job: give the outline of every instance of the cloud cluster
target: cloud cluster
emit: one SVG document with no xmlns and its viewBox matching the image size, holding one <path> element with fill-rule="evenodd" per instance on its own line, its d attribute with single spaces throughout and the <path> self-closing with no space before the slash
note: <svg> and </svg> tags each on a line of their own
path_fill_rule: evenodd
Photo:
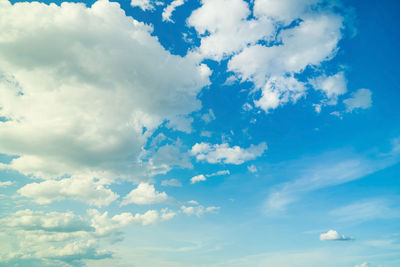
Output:
<svg viewBox="0 0 400 267">
<path fill-rule="evenodd" d="M 18 211 L 0 220 L 1 227 L 6 230 L 0 236 L 0 240 L 11 245 L 5 248 L 3 246 L 0 255 L 0 261 L 7 263 L 15 259 L 39 259 L 45 262 L 49 262 L 54 266 L 63 266 L 68 263 L 74 266 L 80 266 L 82 260 L 89 259 L 97 259 L 108 258 L 112 256 L 112 252 L 99 248 L 103 243 L 111 243 L 121 239 L 120 235 L 122 228 L 132 225 L 138 225 L 147 226 L 155 223 L 172 219 L 178 213 L 167 209 L 163 209 L 159 212 L 155 210 L 149 210 L 142 214 L 138 213 L 134 214 L 127 212 L 109 216 L 108 212 L 100 212 L 94 209 L 87 211 L 87 216 L 79 216 L 71 212 L 51 212 L 33 211 L 28 209 Z"/>
<path fill-rule="evenodd" d="M 348 92 L 344 71 L 326 75 L 320 64 L 331 60 L 336 54 L 339 49 L 338 44 L 343 36 L 342 32 L 345 27 L 345 15 L 340 13 L 340 6 L 333 2 L 318 0 L 307 1 L 303 0 L 255 0 L 252 5 L 243 0 L 202 0 L 202 6 L 194 11 L 186 22 L 195 29 L 201 39 L 201 44 L 197 51 L 201 57 L 220 61 L 228 58 L 228 70 L 235 74 L 228 79 L 237 79 L 241 81 L 250 81 L 261 94 L 254 99 L 254 105 L 268 112 L 290 102 L 295 103 L 298 99 L 304 96 L 309 88 L 322 91 L 325 97 L 322 101 L 322 105 L 337 105 L 338 97 Z M 302 74 L 310 66 L 314 73 L 306 80 L 297 78 L 297 74 Z M 347 110 L 351 110 L 351 104 L 347 104 Z M 228 5 L 230 12 L 224 12 Z"/>
<path fill-rule="evenodd" d="M 60 5 L 26 2 L 13 4 L 3 0 L 0 4 L 0 42 L 0 117 L 6 118 L 0 122 L 0 153 L 16 156 L 9 164 L 0 164 L 0 168 L 17 170 L 23 174 L 45 179 L 51 179 L 71 176 L 71 178 L 31 184 L 20 191 L 23 195 L 34 197 L 38 202 L 47 203 L 53 198 L 62 199 L 68 197 L 81 200 L 83 192 L 95 196 L 94 205 L 107 205 L 116 196 L 104 186 L 117 177 L 141 182 L 158 168 L 154 162 L 143 162 L 140 157 L 147 139 L 162 122 L 169 121 L 171 126 L 179 128 L 182 118 L 201 107 L 197 96 L 201 89 L 209 83 L 210 70 L 195 57 L 189 55 L 185 57 L 173 55 L 161 46 L 157 38 L 152 36 L 152 28 L 127 16 L 117 2 L 97 1 L 90 7 L 77 3 L 64 3 Z M 133 1 L 146 9 L 151 1 Z M 82 178 L 93 172 L 96 176 Z M 50 188 L 56 188 L 54 192 L 45 192 Z M 83 189 L 76 187 L 81 181 Z M 79 189 L 73 193 L 72 187 Z"/>
</svg>

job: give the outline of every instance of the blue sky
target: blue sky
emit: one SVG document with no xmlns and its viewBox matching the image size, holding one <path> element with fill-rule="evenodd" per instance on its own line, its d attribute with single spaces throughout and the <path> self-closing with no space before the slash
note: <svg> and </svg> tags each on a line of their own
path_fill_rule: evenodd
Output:
<svg viewBox="0 0 400 267">
<path fill-rule="evenodd" d="M 0 0 L 0 159 L 0 266 L 224 266 L 395 267 L 400 265 L 400 189 L 398 179 L 400 172 L 400 75 L 397 64 L 400 59 L 396 44 L 400 42 L 397 1 L 253 0 L 179 0 L 169 1 L 137 0 L 118 2 L 104 0 L 83 2 L 31 2 Z"/>
</svg>

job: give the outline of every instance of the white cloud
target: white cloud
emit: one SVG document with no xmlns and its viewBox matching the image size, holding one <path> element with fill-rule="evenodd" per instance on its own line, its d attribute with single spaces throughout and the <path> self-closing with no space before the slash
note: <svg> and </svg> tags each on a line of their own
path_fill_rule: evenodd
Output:
<svg viewBox="0 0 400 267">
<path fill-rule="evenodd" d="M 322 108 L 322 104 L 313 104 L 314 108 L 315 108 L 315 112 L 318 113 L 320 113 Z"/>
<path fill-rule="evenodd" d="M 262 89 L 261 92 L 261 98 L 254 101 L 255 106 L 261 108 L 268 113 L 271 109 L 275 109 L 279 106 L 291 102 L 295 103 L 298 99 L 304 95 L 306 89 L 304 83 L 300 82 L 292 76 L 288 77 L 279 76 L 275 76 L 270 78 Z"/>
<path fill-rule="evenodd" d="M 199 203 L 198 202 L 194 200 L 191 200 L 187 202 L 188 204 L 195 205 L 199 205 Z"/>
<path fill-rule="evenodd" d="M 6 181 L 4 182 L 0 182 L 0 189 L 2 187 L 6 187 L 11 185 L 15 183 L 11 181 Z"/>
<path fill-rule="evenodd" d="M 176 179 L 171 179 L 169 180 L 164 180 L 161 182 L 161 186 L 168 186 L 181 187 L 182 185 L 180 181 Z"/>
<path fill-rule="evenodd" d="M 267 144 L 263 142 L 256 146 L 252 145 L 248 148 L 242 148 L 238 146 L 229 147 L 228 143 L 218 144 L 212 145 L 208 143 L 197 143 L 192 147 L 191 152 L 192 155 L 195 156 L 198 161 L 202 161 L 204 160 L 212 164 L 219 163 L 234 164 L 238 165 L 250 160 L 252 160 L 262 155 L 267 148 Z"/>
<path fill-rule="evenodd" d="M 162 5 L 164 4 L 160 1 L 150 0 L 131 0 L 131 6 L 134 7 L 138 7 L 142 9 L 144 11 L 153 10 L 155 9 L 155 5 Z"/>
<path fill-rule="evenodd" d="M 250 14 L 249 6 L 245 1 L 239 0 L 202 0 L 202 6 L 198 9 L 194 11 L 188 19 L 188 25 L 194 27 L 199 34 L 202 35 L 201 44 L 199 51 L 203 57 L 219 60 L 241 50 L 249 44 L 254 43 L 261 39 L 268 37 L 274 32 L 274 26 L 268 21 L 263 19 L 259 20 L 246 20 Z M 225 12 L 227 7 L 229 7 L 229 12 Z"/>
<path fill-rule="evenodd" d="M 16 212 L 10 216 L 3 219 L 0 222 L 3 226 L 33 231 L 34 230 L 40 230 L 52 232 L 65 232 L 88 231 L 94 231 L 94 229 L 90 226 L 89 222 L 71 212 L 62 213 L 58 212 L 53 212 L 45 213 L 41 211 L 34 211 L 28 209 L 22 210 Z"/>
<path fill-rule="evenodd" d="M 127 195 L 126 195 L 121 203 L 121 205 L 127 205 L 131 203 L 134 203 L 139 205 L 150 204 L 165 202 L 168 198 L 167 194 L 164 192 L 159 192 L 155 190 L 154 185 L 151 185 L 147 183 L 140 183 L 137 187 L 137 188 L 133 190 Z"/>
<path fill-rule="evenodd" d="M 202 118 L 202 120 L 206 122 L 207 123 L 208 123 L 216 119 L 215 115 L 212 109 L 209 109 L 207 113 L 203 114 L 201 118 Z"/>
<path fill-rule="evenodd" d="M 317 0 L 256 0 L 254 3 L 254 12 L 257 17 L 267 17 L 271 18 L 276 21 L 281 21 L 287 24 L 298 18 L 302 17 L 307 10 L 314 4 L 320 1 Z"/>
<path fill-rule="evenodd" d="M 134 224 L 138 224 L 144 226 L 153 224 L 159 221 L 160 217 L 158 212 L 155 210 L 149 210 L 142 214 L 138 213 L 134 214 L 127 212 L 115 215 L 113 217 L 109 217 L 107 212 L 101 213 L 97 210 L 88 210 L 88 213 L 91 217 L 91 226 L 95 228 L 96 234 L 106 236 L 104 235 L 108 235 L 114 231 L 126 226 Z"/>
<path fill-rule="evenodd" d="M 102 206 L 108 205 L 119 197 L 119 196 L 104 185 L 101 180 L 93 179 L 91 175 L 87 176 L 83 175 L 75 175 L 71 177 L 58 180 L 49 180 L 38 183 L 31 183 L 24 186 L 17 192 L 22 196 L 31 198 L 36 202 L 40 204 L 48 204 L 54 201 L 64 200 L 69 199 L 76 200 L 88 203 L 89 205 Z"/>
<path fill-rule="evenodd" d="M 182 146 L 180 142 L 174 142 L 176 143 L 169 144 L 159 147 L 157 151 L 149 154 L 149 160 L 154 168 L 159 168 L 158 172 L 165 174 L 174 167 L 183 168 L 188 168 L 190 169 L 194 167 L 190 161 L 190 158 L 187 152 L 187 147 Z"/>
<path fill-rule="evenodd" d="M 307 66 L 319 67 L 322 62 L 327 61 L 334 57 L 338 48 L 337 44 L 342 37 L 343 17 L 339 14 L 335 14 L 331 9 L 336 4 L 324 5 L 320 0 L 255 0 L 252 11 L 247 2 L 240 0 L 231 1 L 225 0 L 203 0 L 200 8 L 194 11 L 188 20 L 188 25 L 193 26 L 201 37 L 201 44 L 198 51 L 201 56 L 219 61 L 228 57 L 228 71 L 234 72 L 236 77 L 242 81 L 250 81 L 254 83 L 257 90 L 261 90 L 261 99 L 255 99 L 254 104 L 267 112 L 289 102 L 295 103 L 299 97 L 303 96 L 308 88 L 306 83 L 302 82 L 295 78 L 295 74 L 303 72 Z M 337 76 L 330 77 L 324 84 L 322 90 L 326 90 L 329 95 L 333 94 L 332 90 L 343 90 L 340 86 L 342 73 Z M 247 19 L 253 10 L 254 18 Z M 228 5 L 230 12 L 224 12 Z M 334 82 L 339 86 L 329 86 Z M 292 27 L 283 27 L 292 24 Z"/>
<path fill-rule="evenodd" d="M 228 170 L 221 170 L 214 173 L 208 174 L 205 176 L 207 177 L 220 176 L 225 175 L 229 175 L 230 173 L 230 171 Z"/>
<path fill-rule="evenodd" d="M 114 243 L 121 240 L 121 228 L 136 225 L 148 226 L 158 222 L 172 219 L 178 213 L 175 211 L 171 211 L 167 209 L 162 209 L 160 214 L 157 210 L 149 210 L 143 213 L 138 213 L 134 214 L 127 212 L 109 216 L 108 212 L 101 213 L 97 210 L 93 209 L 87 211 L 87 216 L 79 216 L 71 212 L 52 212 L 34 211 L 27 209 L 18 211 L 0 219 L 0 225 L 3 231 L 0 237 L 2 243 L 5 242 L 10 246 L 3 246 L 0 252 L 2 264 L 10 265 L 12 260 L 19 260 L 36 259 L 44 262 L 42 266 L 80 266 L 84 260 L 91 259 L 100 259 L 113 257 L 111 252 L 100 248 L 104 243 Z"/>
<path fill-rule="evenodd" d="M 186 133 L 191 133 L 192 131 L 192 127 L 191 125 L 193 121 L 193 118 L 184 116 L 176 116 L 174 119 L 169 121 L 166 126 L 169 128 L 175 129 Z"/>
<path fill-rule="evenodd" d="M 151 36 L 152 28 L 125 15 L 118 3 L 106 1 L 95 2 L 91 7 L 75 3 L 63 3 L 59 6 L 24 2 L 13 5 L 2 0 L 0 12 L 0 28 L 2 43 L 0 50 L 0 63 L 2 67 L 0 78 L 0 116 L 8 119 L 0 124 L 0 153 L 17 156 L 10 164 L 2 164 L 1 168 L 14 169 L 24 174 L 48 179 L 91 172 L 110 172 L 110 176 L 141 181 L 149 176 L 147 163 L 137 160 L 147 139 L 163 121 L 170 121 L 171 126 L 181 128 L 181 118 L 202 107 L 197 95 L 208 82 L 209 68 L 199 64 L 200 59 L 189 55 L 185 57 L 173 55 L 163 48 L 155 37 Z"/>
<path fill-rule="evenodd" d="M 199 217 L 206 213 L 216 213 L 219 211 L 220 207 L 211 206 L 205 208 L 205 207 L 201 205 L 194 207 L 195 206 L 190 206 L 188 207 L 183 205 L 182 207 L 181 205 L 181 211 L 185 214 L 190 216 L 191 215 L 195 215 L 198 217 Z"/>
<path fill-rule="evenodd" d="M 171 18 L 172 14 L 175 10 L 178 7 L 184 4 L 185 2 L 185 0 L 173 0 L 163 11 L 162 16 L 162 20 L 164 21 L 173 22 L 173 20 Z"/>
<path fill-rule="evenodd" d="M 258 171 L 256 166 L 252 164 L 253 165 L 250 165 L 247 167 L 250 172 L 252 173 L 256 173 Z"/>
<path fill-rule="evenodd" d="M 200 136 L 205 137 L 206 137 L 210 138 L 212 135 L 213 134 L 209 131 L 201 131 Z"/>
<path fill-rule="evenodd" d="M 323 241 L 342 241 L 353 240 L 350 238 L 345 236 L 338 233 L 337 231 L 333 230 L 329 230 L 329 231 L 325 233 L 321 233 L 320 236 L 320 240 Z"/>
<path fill-rule="evenodd" d="M 165 221 L 170 220 L 175 217 L 178 213 L 174 211 L 169 210 L 168 208 L 165 208 L 161 210 L 161 220 Z"/>
<path fill-rule="evenodd" d="M 8 242 L 12 245 L 6 248 L 7 260 L 18 259 L 38 259 L 43 260 L 51 265 L 67 266 L 73 262 L 77 263 L 85 259 L 99 259 L 111 257 L 111 252 L 98 248 L 99 237 L 96 236 L 96 229 L 86 217 L 78 216 L 71 212 L 50 212 L 34 211 L 26 209 L 18 211 L 0 220 L 1 227 L 6 230 L 1 237 L 3 242 Z"/>
<path fill-rule="evenodd" d="M 351 112 L 356 109 L 366 109 L 372 106 L 372 94 L 370 90 L 366 89 L 360 89 L 351 95 L 353 96 L 349 98 L 344 100 L 343 101 L 346 106 L 346 110 L 347 112 Z"/>
<path fill-rule="evenodd" d="M 336 74 L 331 76 L 329 76 L 323 75 L 312 80 L 310 82 L 314 87 L 315 89 L 323 91 L 328 99 L 328 100 L 327 104 L 332 105 L 336 105 L 338 96 L 339 96 L 346 93 L 347 91 L 347 82 L 343 71 Z"/>
<path fill-rule="evenodd" d="M 191 184 L 194 184 L 198 182 L 205 181 L 206 181 L 206 177 L 202 174 L 195 176 L 190 179 Z"/>
<path fill-rule="evenodd" d="M 203 181 L 206 181 L 207 179 L 207 178 L 216 176 L 229 175 L 230 173 L 230 171 L 228 170 L 222 170 L 214 173 L 203 175 L 203 174 L 195 176 L 190 179 L 191 183 L 192 184 Z"/>
<path fill-rule="evenodd" d="M 281 32 L 279 37 L 283 45 L 268 47 L 259 45 L 251 46 L 243 50 L 243 52 L 234 57 L 230 63 L 230 69 L 239 71 L 243 79 L 250 79 L 250 75 L 255 74 L 256 80 L 256 84 L 262 84 L 263 80 L 270 75 L 281 75 L 286 73 L 301 72 L 307 65 L 318 65 L 323 61 L 328 59 L 334 55 L 337 43 L 341 37 L 342 18 L 339 15 L 319 13 L 320 14 L 311 14 L 303 18 L 303 21 L 296 27 L 290 28 Z M 254 63 L 248 66 L 240 66 L 239 63 L 249 62 L 250 58 L 248 58 L 256 52 L 260 52 Z M 258 72 L 256 68 L 260 68 Z"/>
</svg>

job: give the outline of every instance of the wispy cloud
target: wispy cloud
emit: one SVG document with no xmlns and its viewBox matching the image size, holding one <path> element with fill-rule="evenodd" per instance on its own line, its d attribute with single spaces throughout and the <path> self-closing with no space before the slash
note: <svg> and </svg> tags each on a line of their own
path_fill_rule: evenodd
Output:
<svg viewBox="0 0 400 267">
<path fill-rule="evenodd" d="M 362 222 L 376 219 L 393 218 L 400 217 L 400 210 L 392 207 L 392 202 L 388 199 L 377 198 L 375 199 L 369 199 L 355 202 L 346 206 L 340 207 L 335 209 L 330 212 L 330 215 L 336 218 L 337 221 L 344 222 Z"/>
<path fill-rule="evenodd" d="M 294 175 L 299 177 L 279 185 L 275 187 L 266 199 L 265 206 L 268 212 L 279 211 L 285 210 L 288 205 L 298 200 L 304 195 L 315 190 L 338 185 L 358 179 L 393 165 L 399 161 L 398 153 L 390 153 L 384 156 L 380 155 L 364 156 L 365 155 L 351 153 L 349 154 L 343 151 L 329 153 L 311 158 L 306 158 L 301 161 L 304 167 L 298 169 Z M 294 164 L 292 166 L 288 165 L 286 168 L 294 168 L 299 166 Z"/>
</svg>

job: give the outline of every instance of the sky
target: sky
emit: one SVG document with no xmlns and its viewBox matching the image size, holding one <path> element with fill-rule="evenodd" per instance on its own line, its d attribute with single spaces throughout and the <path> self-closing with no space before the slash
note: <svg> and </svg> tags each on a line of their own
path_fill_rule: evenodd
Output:
<svg viewBox="0 0 400 267">
<path fill-rule="evenodd" d="M 65 2 L 48 0 L 40 2 L 0 0 L 0 266 L 86 266 L 91 267 L 174 266 L 349 267 L 399 267 L 400 262 L 400 80 L 398 43 L 400 39 L 398 15 L 400 4 L 397 0 L 175 0 L 161 1 L 153 0 Z"/>
</svg>

